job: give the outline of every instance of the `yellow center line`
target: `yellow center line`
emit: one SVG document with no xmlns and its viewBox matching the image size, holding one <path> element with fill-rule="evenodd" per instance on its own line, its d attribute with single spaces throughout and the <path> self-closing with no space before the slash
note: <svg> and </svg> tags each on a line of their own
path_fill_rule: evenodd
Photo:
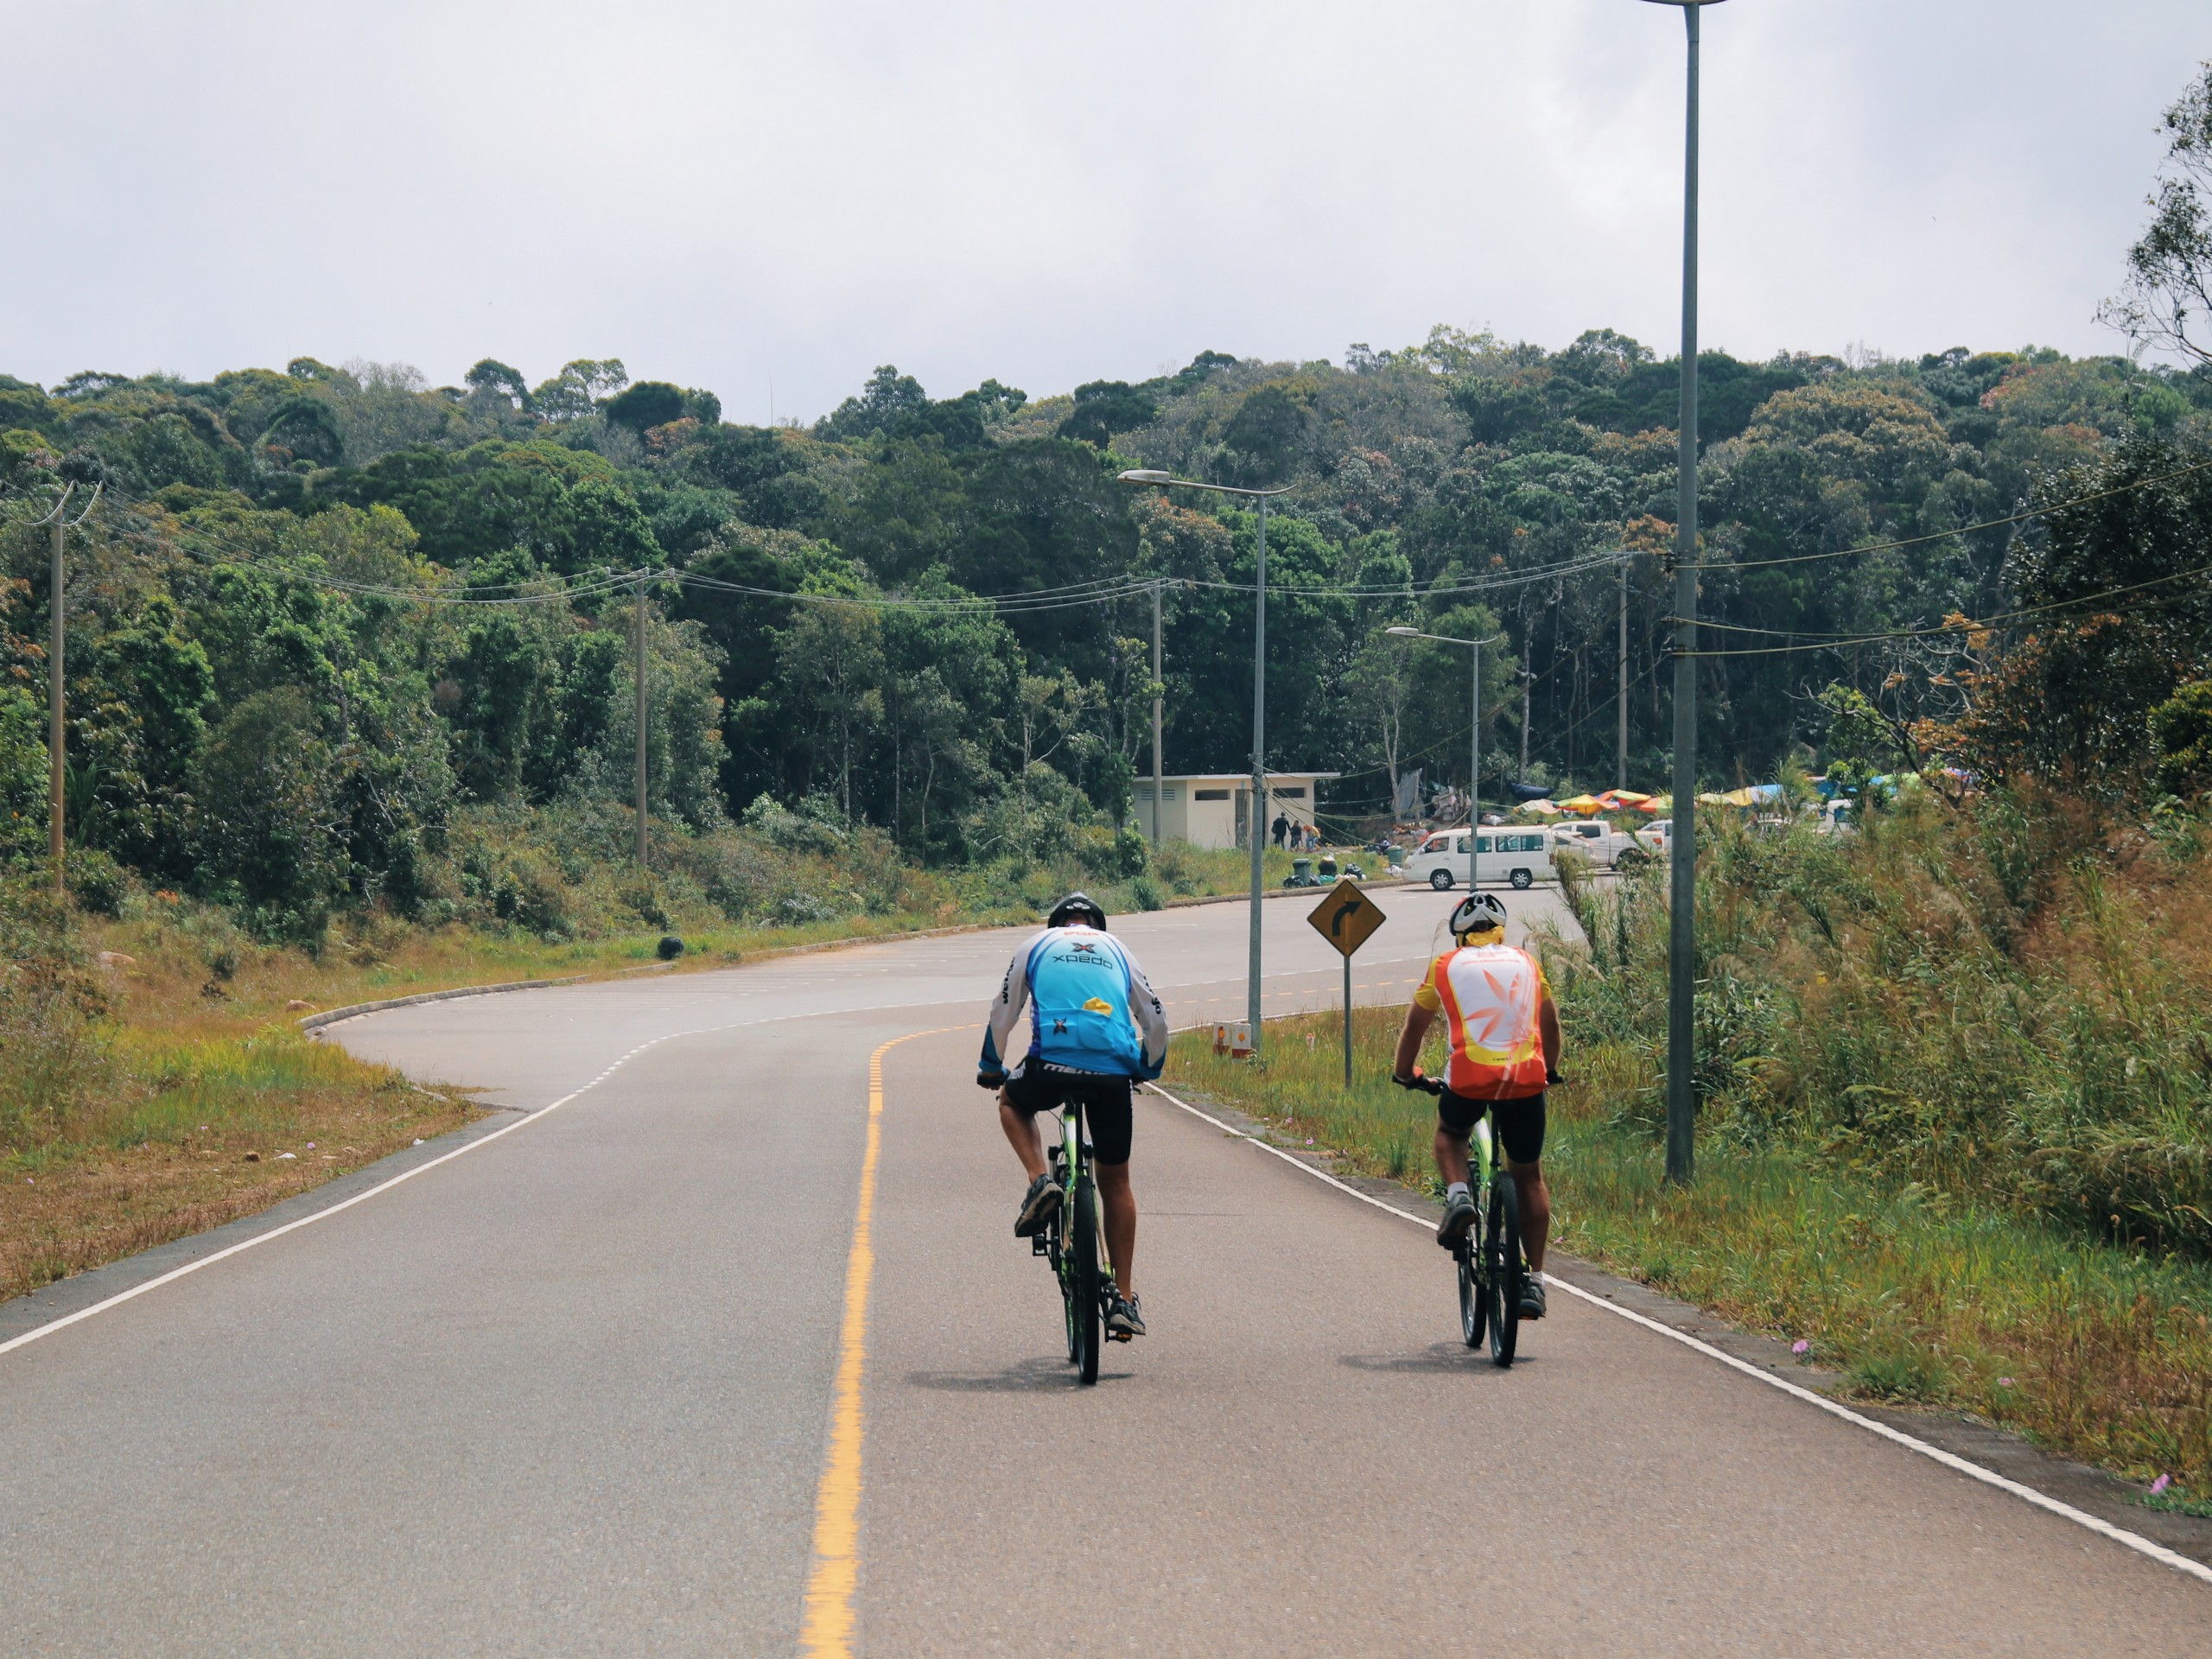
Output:
<svg viewBox="0 0 2212 1659">
<path fill-rule="evenodd" d="M 863 1408 L 862 1393 L 869 1294 L 873 1271 L 872 1219 L 879 1160 L 883 1104 L 883 1057 L 902 1042 L 958 1028 L 941 1027 L 890 1039 L 869 1056 L 868 1124 L 854 1235 L 849 1256 L 838 1364 L 834 1382 L 831 1422 L 824 1467 L 819 1480 L 811 1564 L 804 1595 L 800 1652 L 827 1659 L 851 1659 L 859 1567 L 858 1532 L 862 1483 Z"/>
</svg>

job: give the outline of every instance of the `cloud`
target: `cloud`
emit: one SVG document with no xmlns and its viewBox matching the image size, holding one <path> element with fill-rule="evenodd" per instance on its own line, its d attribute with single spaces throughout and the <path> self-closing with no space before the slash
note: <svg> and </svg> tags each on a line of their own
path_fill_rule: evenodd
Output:
<svg viewBox="0 0 2212 1659">
<path fill-rule="evenodd" d="M 818 415 L 888 360 L 944 396 L 992 376 L 1039 393 L 1179 364 L 1202 348 L 1300 359 L 1418 339 L 1440 321 L 1557 344 L 1599 324 L 1669 347 L 1678 327 L 1682 28 L 1676 10 L 1624 0 L 1170 5 L 1143 0 L 1111 10 L 946 0 L 925 8 L 865 0 L 830 9 L 750 4 L 9 7 L 19 76 L 14 92 L 16 246 L 0 300 L 12 372 L 50 382 L 84 366 L 200 374 L 301 354 L 410 360 L 442 382 L 490 353 L 541 378 L 569 357 L 621 355 L 634 372 L 715 388 L 734 419 L 783 415 Z M 2152 124 L 2212 43 L 2202 4 L 2154 0 L 2094 16 L 2052 0 L 1856 0 L 1850 6 L 1738 0 L 1707 14 L 1703 338 L 1747 355 L 1865 343 L 1895 353 L 2043 341 L 2079 353 L 2115 348 L 2090 315 L 2117 280 L 2160 149 Z"/>
</svg>

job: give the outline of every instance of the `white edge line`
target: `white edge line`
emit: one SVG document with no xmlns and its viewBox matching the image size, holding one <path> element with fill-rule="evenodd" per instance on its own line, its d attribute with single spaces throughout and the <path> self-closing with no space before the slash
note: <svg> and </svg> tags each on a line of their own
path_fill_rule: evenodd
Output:
<svg viewBox="0 0 2212 1659">
<path fill-rule="evenodd" d="M 326 1219 L 523 1128 L 582 1096 L 644 1052 L 665 1042 L 760 1025 L 880 1011 L 872 1007 L 769 1016 L 692 1030 L 667 1033 L 632 1047 L 574 1090 L 461 1146 L 415 1166 L 349 1198 L 199 1258 L 0 1343 L 0 1354 L 4 1354 L 234 1255 Z M 924 1003 L 913 1007 L 953 1006 Z"/>
<path fill-rule="evenodd" d="M 2182 1573 L 2212 1585 L 2212 1567 L 1957 1455 L 1857 1412 L 1816 1392 L 1775 1375 L 1688 1334 L 1554 1276 L 1547 1281 L 1575 1298 L 1692 1349 L 1733 1370 L 1966 1476 L 2016 1497 Z M 1277 1147 L 1230 1126 L 1151 1083 L 1145 1086 L 1182 1110 L 1278 1158 L 1306 1174 L 1384 1212 L 1427 1229 L 1430 1223 L 1357 1189 Z"/>
<path fill-rule="evenodd" d="M 0 1343 L 0 1355 L 9 1352 L 217 1262 L 329 1217 L 510 1134 L 571 1102 L 601 1082 L 632 1058 L 666 1038 L 661 1038 L 632 1049 L 579 1089 L 458 1147 L 418 1165 L 349 1198 L 190 1262 Z"/>
</svg>

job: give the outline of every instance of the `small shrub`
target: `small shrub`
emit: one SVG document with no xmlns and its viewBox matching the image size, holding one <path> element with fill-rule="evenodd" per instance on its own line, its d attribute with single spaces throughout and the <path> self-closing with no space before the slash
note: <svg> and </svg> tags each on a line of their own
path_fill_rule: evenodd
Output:
<svg viewBox="0 0 2212 1659">
<path fill-rule="evenodd" d="M 1875 1398 L 1914 1404 L 1933 1404 L 1947 1400 L 1953 1388 L 1953 1373 L 1942 1355 L 1921 1344 L 1901 1338 L 1893 1338 L 1860 1357 L 1847 1373 L 1852 1387 L 1859 1393 Z"/>
<path fill-rule="evenodd" d="M 94 913 L 111 918 L 119 917 L 132 887 L 128 872 L 108 854 L 97 849 L 71 849 L 65 861 L 66 880 L 72 895 L 81 907 Z"/>
<path fill-rule="evenodd" d="M 833 920 L 840 913 L 836 908 L 808 892 L 799 891 L 787 893 L 779 899 L 773 912 L 773 920 L 778 925 L 801 926 Z"/>
</svg>

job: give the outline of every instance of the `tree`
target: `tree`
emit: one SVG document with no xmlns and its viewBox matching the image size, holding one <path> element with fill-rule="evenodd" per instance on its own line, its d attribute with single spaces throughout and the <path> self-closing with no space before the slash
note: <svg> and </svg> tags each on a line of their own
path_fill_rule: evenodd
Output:
<svg viewBox="0 0 2212 1659">
<path fill-rule="evenodd" d="M 836 410 L 816 423 L 815 435 L 835 442 L 852 443 L 881 432 L 902 415 L 921 412 L 930 403 L 919 383 L 911 376 L 902 376 L 893 364 L 876 367 L 859 396 L 847 397 Z"/>
<path fill-rule="evenodd" d="M 2121 294 L 2103 302 L 2099 317 L 2139 344 L 2172 351 L 2202 364 L 2212 365 L 2212 217 L 2199 191 L 2212 188 L 2212 60 L 2200 66 L 2197 79 L 2165 112 L 2162 124 L 2169 142 L 2156 194 L 2147 200 L 2155 212 L 2151 224 L 2127 253 L 2127 277 Z"/>
<path fill-rule="evenodd" d="M 641 434 L 646 429 L 683 418 L 686 413 L 686 397 L 683 390 L 667 382 L 645 381 L 635 383 L 604 404 L 601 411 L 608 422 Z"/>
<path fill-rule="evenodd" d="M 0 864 L 25 867 L 41 855 L 47 847 L 47 798 L 48 777 L 44 711 L 26 689 L 17 686 L 0 684 Z"/>
<path fill-rule="evenodd" d="M 582 420 L 594 413 L 600 400 L 627 385 L 627 372 L 620 359 L 577 359 L 566 364 L 559 374 L 539 385 L 531 397 L 537 412 L 547 421 L 558 423 Z"/>
<path fill-rule="evenodd" d="M 1414 704 L 1414 687 L 1408 652 L 1405 641 L 1379 635 L 1370 639 L 1355 656 L 1346 677 L 1347 696 L 1355 720 L 1380 760 L 1386 781 L 1384 795 L 1394 797 L 1409 734 L 1408 721 Z"/>
<path fill-rule="evenodd" d="M 326 402 L 314 397 L 298 396 L 288 399 L 273 411 L 262 436 L 265 445 L 283 448 L 293 456 L 321 467 L 335 466 L 343 458 L 344 444 L 337 419 Z"/>
<path fill-rule="evenodd" d="M 527 411 L 532 408 L 532 398 L 521 372 L 499 360 L 487 358 L 478 362 L 464 376 L 465 384 L 474 392 L 499 400 L 510 410 Z"/>
<path fill-rule="evenodd" d="M 1063 438 L 1084 441 L 1103 450 L 1116 434 L 1148 425 L 1157 416 L 1157 406 L 1151 396 L 1121 381 L 1096 381 L 1076 387 L 1073 412 L 1059 424 L 1056 435 Z"/>
<path fill-rule="evenodd" d="M 257 693 L 238 705 L 213 734 L 194 772 L 202 881 L 219 894 L 227 891 L 243 901 L 257 930 L 267 935 L 313 940 L 321 935 L 333 902 L 345 888 L 345 862 L 335 822 L 333 758 L 305 691 L 287 685 Z"/>
</svg>

